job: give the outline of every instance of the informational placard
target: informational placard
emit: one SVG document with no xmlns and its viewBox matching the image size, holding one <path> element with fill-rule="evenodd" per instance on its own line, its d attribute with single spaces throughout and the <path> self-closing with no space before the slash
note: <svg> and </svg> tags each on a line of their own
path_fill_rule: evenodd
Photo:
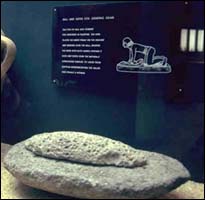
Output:
<svg viewBox="0 0 205 200">
<path fill-rule="evenodd" d="M 119 3 L 117 4 L 109 4 L 78 6 L 57 7 L 53 9 L 53 65 L 52 78 L 53 82 L 59 85 L 67 85 L 72 84 L 93 86 L 94 85 L 126 85 L 130 86 L 136 78 L 137 73 L 171 73 L 171 67 L 168 63 L 167 57 L 163 55 L 158 56 L 157 47 L 147 43 L 142 43 L 139 30 L 141 9 L 138 3 Z"/>
</svg>

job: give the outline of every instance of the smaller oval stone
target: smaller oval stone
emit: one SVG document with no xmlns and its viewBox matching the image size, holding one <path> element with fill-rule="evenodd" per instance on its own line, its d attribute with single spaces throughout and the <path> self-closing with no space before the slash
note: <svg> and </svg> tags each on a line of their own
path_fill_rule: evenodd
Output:
<svg viewBox="0 0 205 200">
<path fill-rule="evenodd" d="M 25 144 L 26 149 L 33 152 L 35 154 L 44 157 L 70 161 L 78 163 L 107 166 L 112 166 L 132 168 L 141 166 L 146 165 L 146 161 L 141 151 L 139 151 L 124 143 L 100 136 L 96 135 L 79 132 L 68 132 L 58 131 L 60 132 L 45 133 L 36 135 L 27 140 Z"/>
</svg>

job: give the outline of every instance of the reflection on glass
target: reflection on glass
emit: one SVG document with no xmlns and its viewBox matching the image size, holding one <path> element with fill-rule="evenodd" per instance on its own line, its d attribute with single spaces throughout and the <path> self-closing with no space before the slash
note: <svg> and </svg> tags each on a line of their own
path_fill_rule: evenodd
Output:
<svg viewBox="0 0 205 200">
<path fill-rule="evenodd" d="M 190 29 L 189 34 L 189 51 L 191 52 L 195 51 L 196 41 L 196 30 L 192 29 Z"/>
<path fill-rule="evenodd" d="M 198 52 L 203 52 L 204 48 L 204 30 L 198 30 L 198 34 L 197 49 Z"/>
<path fill-rule="evenodd" d="M 181 32 L 180 48 L 182 51 L 186 51 L 187 49 L 187 40 L 188 30 L 186 29 L 182 29 Z"/>
</svg>

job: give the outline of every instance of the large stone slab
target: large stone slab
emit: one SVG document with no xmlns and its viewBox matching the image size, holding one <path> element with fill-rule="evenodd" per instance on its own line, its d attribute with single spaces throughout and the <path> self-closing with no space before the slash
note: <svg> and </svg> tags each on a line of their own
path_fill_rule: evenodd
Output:
<svg viewBox="0 0 205 200">
<path fill-rule="evenodd" d="M 174 189 L 190 178 L 189 173 L 181 163 L 174 159 L 163 155 L 151 152 L 141 151 L 141 155 L 143 155 L 146 162 L 144 165 L 135 167 L 110 166 L 75 162 L 68 159 L 63 160 L 55 158 L 50 158 L 35 154 L 33 151 L 29 150 L 27 145 L 32 141 L 28 140 L 13 146 L 6 156 L 4 162 L 5 167 L 17 178 L 25 184 L 37 188 L 59 194 L 81 198 L 107 199 L 132 199 L 153 198 L 164 194 Z M 78 138 L 78 144 L 80 144 L 81 138 Z M 70 132 L 68 132 L 68 137 L 70 137 Z"/>
</svg>

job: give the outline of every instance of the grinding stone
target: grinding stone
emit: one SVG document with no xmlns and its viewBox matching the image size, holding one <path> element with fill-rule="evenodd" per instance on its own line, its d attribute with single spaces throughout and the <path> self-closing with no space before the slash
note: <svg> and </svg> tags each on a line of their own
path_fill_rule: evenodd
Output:
<svg viewBox="0 0 205 200">
<path fill-rule="evenodd" d="M 189 173 L 179 161 L 161 154 L 144 151 L 140 151 L 146 161 L 146 164 L 140 167 L 126 168 L 128 167 L 104 166 L 71 162 L 68 160 L 62 160 L 40 156 L 27 149 L 25 145 L 30 140 L 26 140 L 13 146 L 6 156 L 4 162 L 5 167 L 18 179 L 25 184 L 36 188 L 55 193 L 79 198 L 102 199 L 141 199 L 154 198 L 162 195 L 176 188 L 183 183 L 188 180 L 190 176 Z"/>
<path fill-rule="evenodd" d="M 68 132 L 58 131 L 60 132 L 47 133 L 39 134 L 32 137 L 26 141 L 26 148 L 36 154 L 44 157 L 64 160 L 73 161 L 79 163 L 99 165 L 113 166 L 124 167 L 136 167 L 145 165 L 146 161 L 144 157 L 143 152 L 135 149 L 121 142 L 97 135 L 83 133 L 81 132 Z"/>
</svg>

